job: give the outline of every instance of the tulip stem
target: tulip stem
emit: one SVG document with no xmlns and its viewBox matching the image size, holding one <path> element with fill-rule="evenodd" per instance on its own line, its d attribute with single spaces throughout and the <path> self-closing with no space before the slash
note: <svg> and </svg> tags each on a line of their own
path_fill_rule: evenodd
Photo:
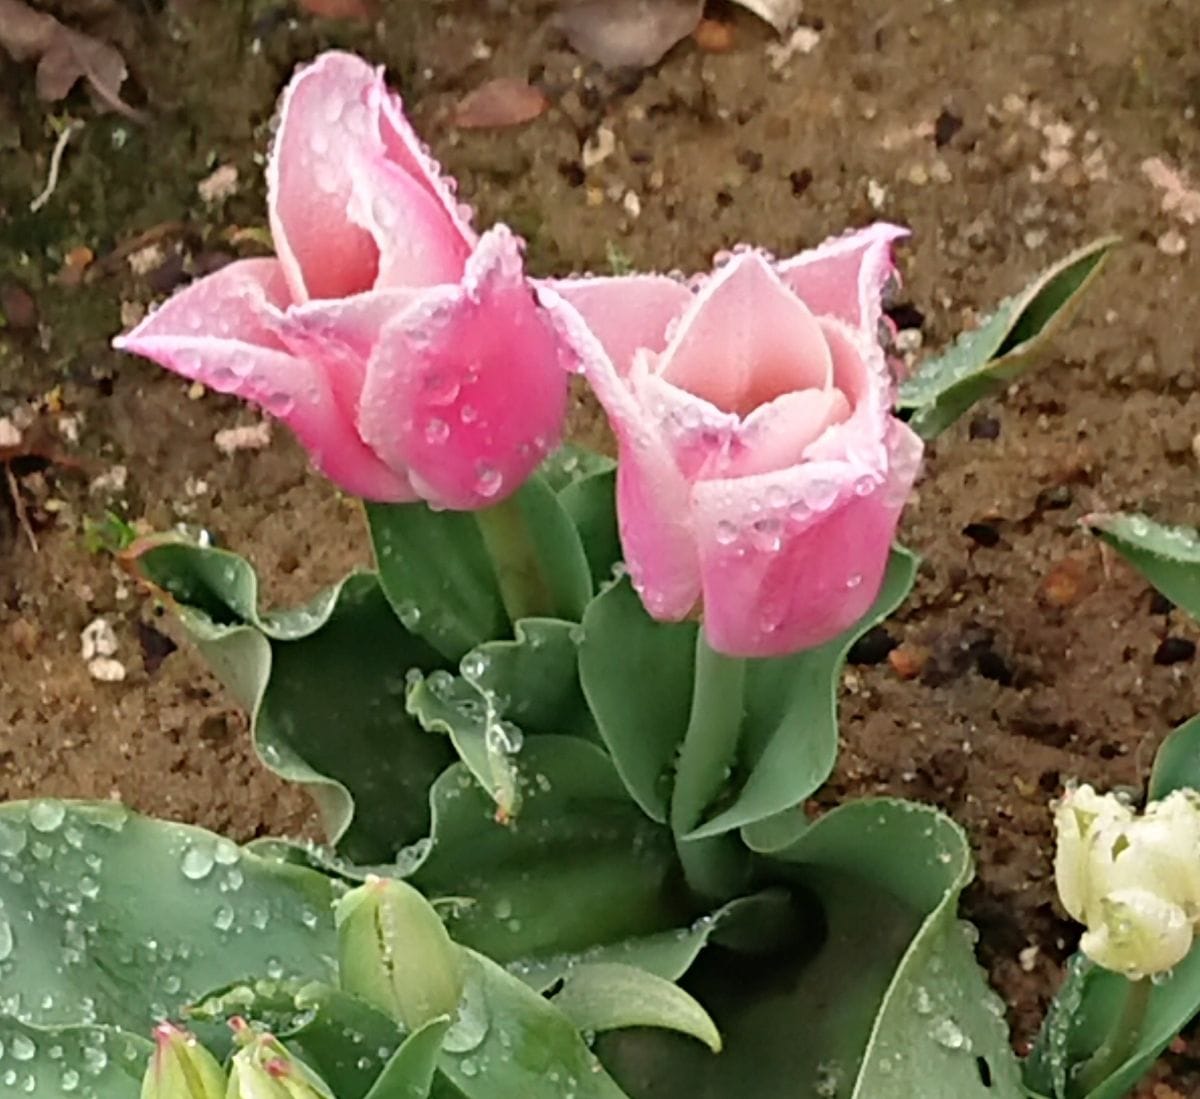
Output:
<svg viewBox="0 0 1200 1099">
<path fill-rule="evenodd" d="M 717 653 L 708 645 L 702 629 L 698 633 L 691 714 L 678 761 L 670 811 L 670 821 L 687 883 L 694 893 L 708 901 L 728 900 L 745 882 L 748 866 L 747 854 L 735 836 L 723 835 L 698 839 L 685 838 L 698 824 L 721 790 L 735 761 L 744 711 L 746 661 Z"/>
<path fill-rule="evenodd" d="M 537 552 L 526 521 L 519 492 L 494 506 L 475 512 L 477 523 L 494 570 L 505 609 L 512 623 L 527 617 L 551 616 L 554 612 L 554 599 L 543 573 Z"/>
<path fill-rule="evenodd" d="M 1140 1037 L 1153 985 L 1149 978 L 1129 982 L 1120 1014 L 1101 1045 L 1092 1055 L 1076 1069 L 1073 1078 L 1073 1088 L 1082 1096 L 1089 1095 L 1123 1065 L 1133 1051 Z"/>
</svg>

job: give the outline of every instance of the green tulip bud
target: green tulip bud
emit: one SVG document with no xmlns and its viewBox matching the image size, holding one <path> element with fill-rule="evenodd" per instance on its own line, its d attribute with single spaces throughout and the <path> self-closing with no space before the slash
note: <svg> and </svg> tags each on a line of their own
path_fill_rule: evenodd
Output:
<svg viewBox="0 0 1200 1099">
<path fill-rule="evenodd" d="M 418 891 L 401 880 L 374 878 L 343 896 L 335 912 L 339 941 L 340 980 L 343 989 L 376 1006 L 412 1032 L 435 1018 L 455 1015 L 463 990 L 464 980 L 460 949 L 453 943 L 436 911 Z"/>
<path fill-rule="evenodd" d="M 232 1059 L 226 1099 L 334 1099 L 333 1093 L 319 1076 L 300 1061 L 273 1035 L 255 1032 L 242 1019 L 230 1020 L 241 1047 Z"/>
<path fill-rule="evenodd" d="M 156 1047 L 142 1082 L 141 1099 L 223 1099 L 226 1086 L 225 1074 L 219 1062 L 193 1035 L 165 1021 L 153 1030 Z"/>
</svg>

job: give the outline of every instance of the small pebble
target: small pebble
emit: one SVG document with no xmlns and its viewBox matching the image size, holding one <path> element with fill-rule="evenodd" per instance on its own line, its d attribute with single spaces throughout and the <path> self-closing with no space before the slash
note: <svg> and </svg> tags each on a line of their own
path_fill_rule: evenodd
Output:
<svg viewBox="0 0 1200 1099">
<path fill-rule="evenodd" d="M 88 662 L 88 671 L 92 678 L 101 682 L 122 682 L 126 676 L 126 670 L 123 664 L 114 658 L 108 657 L 97 657 Z"/>
<path fill-rule="evenodd" d="M 22 439 L 22 432 L 9 417 L 0 418 L 0 447 L 7 448 L 14 448 L 20 446 Z"/>
<path fill-rule="evenodd" d="M 118 649 L 118 641 L 111 625 L 104 617 L 98 617 L 88 624 L 80 633 L 81 654 L 84 661 L 89 662 L 98 657 L 112 657 Z"/>
</svg>

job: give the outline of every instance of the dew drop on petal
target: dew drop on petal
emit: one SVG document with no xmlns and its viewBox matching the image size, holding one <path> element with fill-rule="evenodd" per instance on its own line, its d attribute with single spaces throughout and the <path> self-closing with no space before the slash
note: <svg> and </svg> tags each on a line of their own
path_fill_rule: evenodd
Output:
<svg viewBox="0 0 1200 1099">
<path fill-rule="evenodd" d="M 434 416 L 427 423 L 425 427 L 425 438 L 431 445 L 439 445 L 445 442 L 449 436 L 449 424 L 444 420 Z"/>
<path fill-rule="evenodd" d="M 503 476 L 499 470 L 485 464 L 480 466 L 477 472 L 477 477 L 475 488 L 479 495 L 489 499 L 496 496 L 503 486 Z"/>
</svg>

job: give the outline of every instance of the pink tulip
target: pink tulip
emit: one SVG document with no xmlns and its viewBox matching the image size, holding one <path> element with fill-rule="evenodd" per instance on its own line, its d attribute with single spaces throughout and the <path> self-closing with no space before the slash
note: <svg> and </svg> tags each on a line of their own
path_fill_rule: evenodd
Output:
<svg viewBox="0 0 1200 1099">
<path fill-rule="evenodd" d="M 882 287 L 892 273 L 891 244 L 904 231 L 879 224 L 780 263 L 757 251 L 742 251 L 696 286 L 655 275 L 558 281 L 543 292 L 583 352 L 585 371 L 614 428 L 619 443 L 618 510 L 626 564 L 647 611 L 657 619 L 676 622 L 700 612 L 712 648 L 734 656 L 775 656 L 823 644 L 863 617 L 878 593 L 900 511 L 918 471 L 923 444 L 892 412 L 893 382 L 879 339 Z"/>
<path fill-rule="evenodd" d="M 215 389 L 256 402 L 289 425 L 324 473 L 348 492 L 379 501 L 425 501 L 466 511 L 496 503 L 515 490 L 558 441 L 566 409 L 570 360 L 554 325 L 523 275 L 520 242 L 502 225 L 477 237 L 449 182 L 417 138 L 381 74 L 356 57 L 334 51 L 297 72 L 283 94 L 279 127 L 268 165 L 269 218 L 279 258 L 237 261 L 184 289 L 115 344 Z"/>
</svg>

